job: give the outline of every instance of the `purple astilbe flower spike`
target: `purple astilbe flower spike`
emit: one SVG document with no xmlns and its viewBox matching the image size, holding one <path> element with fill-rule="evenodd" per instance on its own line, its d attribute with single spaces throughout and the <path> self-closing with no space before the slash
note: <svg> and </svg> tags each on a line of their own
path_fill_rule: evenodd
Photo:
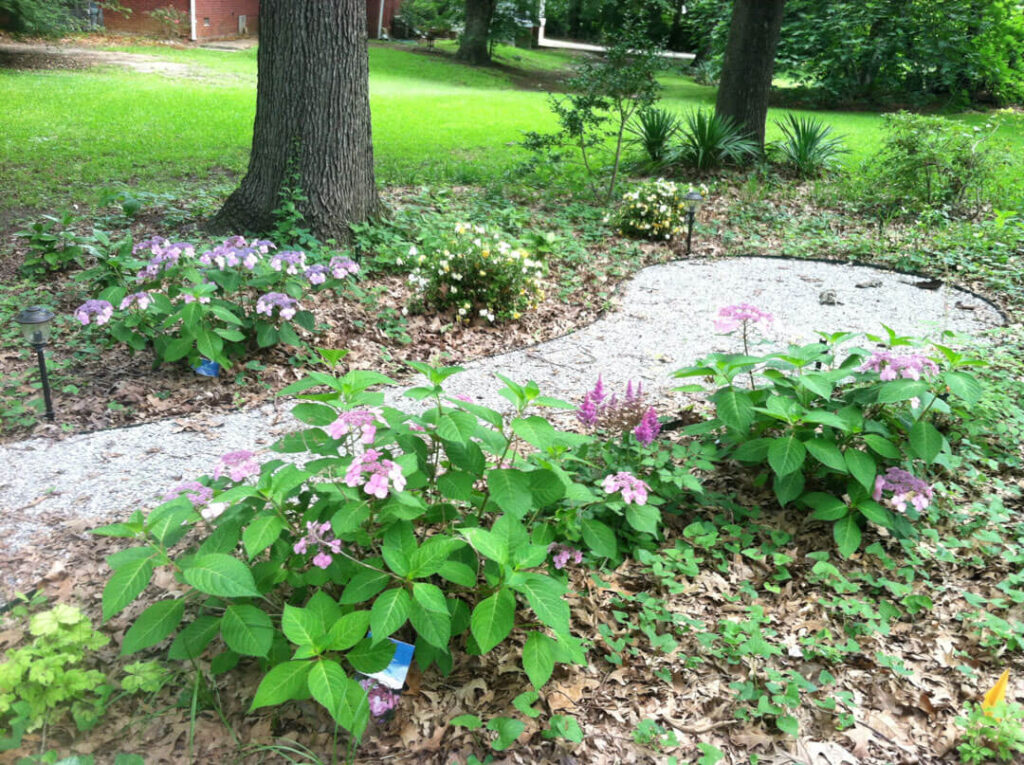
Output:
<svg viewBox="0 0 1024 765">
<path fill-rule="evenodd" d="M 644 446 L 650 446 L 658 435 L 661 428 L 656 411 L 653 407 L 649 407 L 645 413 L 641 421 L 633 431 L 635 438 Z"/>
</svg>

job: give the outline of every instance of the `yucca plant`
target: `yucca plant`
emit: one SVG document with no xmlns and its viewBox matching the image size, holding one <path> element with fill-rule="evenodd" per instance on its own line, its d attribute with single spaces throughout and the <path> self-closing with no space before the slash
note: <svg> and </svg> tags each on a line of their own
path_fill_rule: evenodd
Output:
<svg viewBox="0 0 1024 765">
<path fill-rule="evenodd" d="M 681 126 L 678 114 L 669 110 L 652 107 L 640 111 L 630 122 L 627 126 L 627 131 L 633 136 L 629 143 L 642 146 L 653 164 L 659 165 L 664 162 L 672 140 L 680 131 Z"/>
<path fill-rule="evenodd" d="M 790 112 L 783 121 L 775 120 L 776 124 L 784 134 L 784 138 L 772 144 L 771 149 L 780 156 L 783 164 L 791 168 L 800 177 L 813 177 L 833 168 L 837 164 L 839 156 L 848 151 L 844 146 L 842 136 L 834 135 L 831 127 L 814 118 L 798 118 Z"/>
<path fill-rule="evenodd" d="M 686 126 L 681 131 L 683 139 L 681 144 L 673 148 L 668 160 L 699 171 L 713 170 L 731 162 L 738 164 L 758 156 L 759 152 L 758 145 L 740 125 L 730 117 L 717 115 L 711 110 L 699 109 L 690 112 L 686 118 Z"/>
</svg>

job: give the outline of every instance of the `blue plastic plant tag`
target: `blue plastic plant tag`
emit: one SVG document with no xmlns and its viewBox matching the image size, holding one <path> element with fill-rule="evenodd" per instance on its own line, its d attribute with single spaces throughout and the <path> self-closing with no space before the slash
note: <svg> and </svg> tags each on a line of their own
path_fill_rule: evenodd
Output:
<svg viewBox="0 0 1024 765">
<path fill-rule="evenodd" d="M 203 359 L 201 363 L 193 368 L 198 375 L 210 377 L 216 377 L 219 375 L 220 367 L 218 363 L 208 359 Z"/>
<path fill-rule="evenodd" d="M 396 647 L 395 653 L 389 665 L 382 671 L 365 675 L 375 680 L 382 685 L 395 691 L 400 691 L 404 685 L 406 677 L 410 668 L 414 652 L 414 646 L 404 642 L 389 638 Z"/>
</svg>

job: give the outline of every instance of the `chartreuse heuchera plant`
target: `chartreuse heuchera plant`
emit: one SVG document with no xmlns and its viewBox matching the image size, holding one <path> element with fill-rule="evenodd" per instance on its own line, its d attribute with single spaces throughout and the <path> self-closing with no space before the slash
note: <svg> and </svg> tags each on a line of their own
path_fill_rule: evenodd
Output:
<svg viewBox="0 0 1024 765">
<path fill-rule="evenodd" d="M 422 253 L 414 245 L 408 252 L 413 267 L 407 280 L 416 294 L 412 306 L 414 310 L 430 307 L 440 310 L 453 309 L 457 322 L 466 323 L 477 321 L 491 323 L 518 318 L 525 312 L 537 306 L 544 295 L 541 282 L 548 270 L 543 262 L 530 257 L 528 253 L 509 242 L 505 236 L 479 225 L 458 222 L 447 246 Z"/>
<path fill-rule="evenodd" d="M 631 238 L 658 240 L 669 240 L 686 231 L 687 223 L 688 202 L 685 198 L 687 193 L 697 191 L 706 197 L 708 190 L 704 185 L 699 187 L 687 186 L 660 178 L 643 183 L 636 188 L 624 194 L 617 212 L 615 222 L 620 233 Z"/>
<path fill-rule="evenodd" d="M 659 490 L 671 486 L 700 490 L 684 461 L 643 430 L 608 439 L 558 431 L 533 408 L 573 406 L 540 395 L 535 384 L 520 385 L 504 378 L 503 396 L 515 406 L 512 416 L 444 393 L 444 380 L 459 370 L 409 362 L 427 381 L 405 393 L 418 414 L 384 405 L 383 395 L 369 389 L 391 380 L 374 372 L 352 371 L 340 377 L 318 371 L 281 392 L 306 399 L 292 411 L 308 428 L 282 438 L 273 449 L 298 461 L 275 459 L 262 463 L 248 451 L 224 455 L 209 476 L 174 488 L 155 510 L 97 530 L 99 534 L 132 538 L 140 544 L 108 557 L 113 574 L 103 593 L 103 616 L 109 620 L 144 592 L 158 567 L 172 571 L 185 593 L 150 604 L 125 634 L 122 650 L 127 654 L 153 647 L 173 635 L 169 658 L 188 659 L 210 651 L 224 667 L 244 656 L 258 658 L 267 671 L 252 700 L 253 708 L 313 697 L 358 741 L 372 713 L 386 714 L 396 700 L 357 677 L 385 669 L 394 654 L 393 635 L 414 643 L 419 666 L 451 671 L 455 651 L 484 655 L 514 635 L 523 644 L 521 660 L 526 677 L 538 690 L 549 680 L 556 663 L 584 662 L 584 648 L 571 629 L 566 572 L 586 559 L 618 558 L 620 536 L 654 539 L 660 532 Z M 322 351 L 333 363 L 342 354 Z"/>
<path fill-rule="evenodd" d="M 887 337 L 868 336 L 875 348 L 850 347 L 855 337 L 847 332 L 822 337 L 820 342 L 762 356 L 743 354 L 712 354 L 694 366 L 675 373 L 681 378 L 698 377 L 714 382 L 710 397 L 717 417 L 704 427 L 718 438 L 718 460 L 732 460 L 755 469 L 765 468 L 779 503 L 806 506 L 814 519 L 833 523 L 834 538 L 842 555 L 849 556 L 859 548 L 866 524 L 873 523 L 901 537 L 915 536 L 914 523 L 935 499 L 928 477 L 938 468 L 952 468 L 950 444 L 935 422 L 961 422 L 982 393 L 979 382 L 963 368 L 969 364 L 955 349 L 935 344 L 929 354 L 889 331 Z M 764 320 L 767 315 L 746 305 L 719 312 L 720 330 L 733 331 L 743 328 L 744 347 L 749 323 Z M 687 385 L 679 390 L 704 391 L 704 385 Z"/>
<path fill-rule="evenodd" d="M 73 313 L 81 324 L 107 325 L 111 336 L 136 351 L 152 346 L 159 361 L 171 362 L 186 358 L 194 366 L 202 356 L 226 367 L 256 350 L 280 343 L 300 347 L 304 344 L 296 327 L 311 333 L 315 328 L 314 315 L 302 305 L 311 290 L 330 289 L 339 292 L 350 277 L 358 272 L 358 265 L 346 257 L 336 256 L 327 263 L 308 264 L 305 252 L 277 251 L 273 242 L 233 237 L 198 255 L 194 245 L 154 237 L 134 245 L 132 252 L 137 270 L 133 281 L 126 280 L 104 289 L 97 299 L 87 301 Z"/>
</svg>

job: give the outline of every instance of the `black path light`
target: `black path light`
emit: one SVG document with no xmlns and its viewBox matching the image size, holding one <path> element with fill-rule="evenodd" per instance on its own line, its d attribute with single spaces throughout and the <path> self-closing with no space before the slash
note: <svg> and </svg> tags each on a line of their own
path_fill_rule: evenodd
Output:
<svg viewBox="0 0 1024 765">
<path fill-rule="evenodd" d="M 55 315 L 43 306 L 31 306 L 20 311 L 15 318 L 21 329 L 23 335 L 36 351 L 39 365 L 47 419 L 53 422 L 54 414 L 45 359 L 44 349 L 50 336 L 50 324 Z"/>
<path fill-rule="evenodd" d="M 686 254 L 691 255 L 691 245 L 693 228 L 697 211 L 703 199 L 702 195 L 698 192 L 694 190 L 687 193 L 684 198 L 687 202 L 687 239 Z"/>
</svg>

